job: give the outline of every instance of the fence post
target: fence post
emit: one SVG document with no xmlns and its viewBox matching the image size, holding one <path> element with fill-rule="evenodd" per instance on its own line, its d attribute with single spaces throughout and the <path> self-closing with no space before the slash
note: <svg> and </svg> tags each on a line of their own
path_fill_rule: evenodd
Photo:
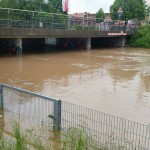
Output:
<svg viewBox="0 0 150 150">
<path fill-rule="evenodd" d="M 56 100 L 54 103 L 54 125 L 53 129 L 56 130 L 61 130 L 61 100 Z"/>
<path fill-rule="evenodd" d="M 0 109 L 3 109 L 3 91 L 2 84 L 0 84 Z"/>
<path fill-rule="evenodd" d="M 83 15 L 83 21 L 82 19 L 83 23 L 83 29 L 84 31 L 85 21 L 84 23 L 85 20 Z"/>
</svg>

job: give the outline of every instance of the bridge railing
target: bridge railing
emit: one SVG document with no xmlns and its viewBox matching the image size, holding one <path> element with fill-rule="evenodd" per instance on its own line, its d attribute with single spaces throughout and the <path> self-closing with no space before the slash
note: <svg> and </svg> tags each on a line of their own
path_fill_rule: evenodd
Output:
<svg viewBox="0 0 150 150">
<path fill-rule="evenodd" d="M 122 30 L 131 31 L 136 29 L 136 24 L 128 25 L 125 28 L 125 24 L 124 21 L 118 22 L 120 21 L 112 21 L 108 22 L 106 21 L 102 21 L 102 19 L 99 23 L 99 18 L 81 16 L 79 17 L 72 15 L 68 15 L 51 13 L 41 12 L 25 10 L 16 9 L 4 8 L 0 8 L 0 26 L 13 27 L 35 28 L 45 28 L 58 29 L 77 30 L 92 30 L 111 31 L 118 31 Z"/>
</svg>

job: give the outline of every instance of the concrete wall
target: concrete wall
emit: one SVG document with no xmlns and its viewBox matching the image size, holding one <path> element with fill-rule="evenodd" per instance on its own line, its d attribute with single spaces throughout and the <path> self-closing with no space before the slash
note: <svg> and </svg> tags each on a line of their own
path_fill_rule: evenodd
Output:
<svg viewBox="0 0 150 150">
<path fill-rule="evenodd" d="M 70 30 L 56 29 L 38 28 L 0 28 L 0 37 L 3 38 L 51 38 L 49 37 L 57 38 L 78 38 L 99 37 L 109 37 L 110 35 L 108 34 L 112 31 L 108 31 L 90 30 Z M 115 34 L 110 36 L 113 37 L 120 37 L 123 35 L 121 34 Z M 126 35 L 133 35 L 134 32 L 126 32 Z M 120 31 L 116 32 L 114 33 L 120 33 Z"/>
</svg>

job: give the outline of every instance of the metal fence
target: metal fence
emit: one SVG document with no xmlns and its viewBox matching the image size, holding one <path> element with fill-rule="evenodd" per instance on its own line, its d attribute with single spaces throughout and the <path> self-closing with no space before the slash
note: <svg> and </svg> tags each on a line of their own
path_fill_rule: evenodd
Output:
<svg viewBox="0 0 150 150">
<path fill-rule="evenodd" d="M 90 137 L 90 142 L 100 148 L 103 147 L 103 148 L 107 146 L 108 149 L 117 150 L 146 150 L 150 149 L 150 126 L 146 126 L 146 125 L 135 122 L 121 118 L 108 114 L 94 110 L 76 105 L 70 103 L 64 102 L 62 102 L 61 113 L 62 117 L 61 118 L 61 127 L 64 129 L 71 127 L 80 128 L 85 128 L 83 129 L 87 131 L 88 137 Z"/>
<path fill-rule="evenodd" d="M 4 8 L 0 8 L 0 26 L 7 27 L 12 27 L 31 28 L 42 28 L 59 29 L 78 30 L 92 30 L 111 31 L 118 31 L 122 30 L 131 31 L 136 30 L 137 25 L 136 23 L 128 25 L 125 28 L 125 24 L 124 21 L 112 21 L 108 22 L 103 20 L 103 22 L 101 19 L 101 23 L 97 21 L 99 20 L 99 18 L 84 16 L 79 17 L 71 15 L 67 15 L 52 13 L 41 12 L 25 10 L 16 9 Z"/>
<path fill-rule="evenodd" d="M 92 146 L 101 149 L 103 148 L 113 150 L 150 150 L 150 126 L 142 124 L 121 118 L 108 114 L 87 108 L 69 103 L 63 101 L 57 100 L 37 94 L 28 91 L 2 84 L 1 83 L 0 90 L 0 105 L 2 109 L 3 107 L 5 121 L 6 119 L 8 124 L 12 119 L 17 119 L 24 128 L 33 127 L 41 128 L 45 128 L 48 133 L 50 129 L 51 130 L 61 130 L 62 133 L 65 133 L 72 128 L 78 129 L 82 129 L 86 132 L 87 136 L 88 143 Z"/>
<path fill-rule="evenodd" d="M 19 120 L 20 122 L 25 128 L 29 126 L 33 126 L 33 127 L 37 126 L 41 128 L 41 127 L 45 127 L 49 129 L 59 130 L 60 128 L 60 116 L 59 112 L 60 108 L 61 105 L 59 100 L 57 100 L 47 97 L 37 94 L 24 90 L 13 87 L 7 85 L 1 84 L 0 89 L 1 96 L 0 105 L 1 107 L 4 111 L 6 115 L 5 115 L 11 122 L 12 118 L 15 120 Z"/>
</svg>

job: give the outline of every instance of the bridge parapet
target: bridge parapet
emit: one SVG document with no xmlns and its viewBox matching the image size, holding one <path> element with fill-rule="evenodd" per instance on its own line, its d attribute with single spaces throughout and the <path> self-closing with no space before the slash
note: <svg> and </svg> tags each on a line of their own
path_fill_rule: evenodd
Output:
<svg viewBox="0 0 150 150">
<path fill-rule="evenodd" d="M 76 17 L 72 15 L 67 15 L 51 13 L 41 12 L 25 10 L 16 9 L 4 8 L 0 8 L 0 26 L 5 27 L 12 27 L 31 28 L 44 28 L 57 29 L 76 30 L 91 30 L 110 31 L 122 31 L 120 30 L 132 31 L 136 30 L 136 24 L 135 24 L 131 26 L 129 24 L 126 28 L 123 20 L 122 23 L 118 23 L 118 21 L 104 22 L 99 23 L 96 21 L 100 18 L 89 18 L 86 16 L 80 17 Z"/>
</svg>

